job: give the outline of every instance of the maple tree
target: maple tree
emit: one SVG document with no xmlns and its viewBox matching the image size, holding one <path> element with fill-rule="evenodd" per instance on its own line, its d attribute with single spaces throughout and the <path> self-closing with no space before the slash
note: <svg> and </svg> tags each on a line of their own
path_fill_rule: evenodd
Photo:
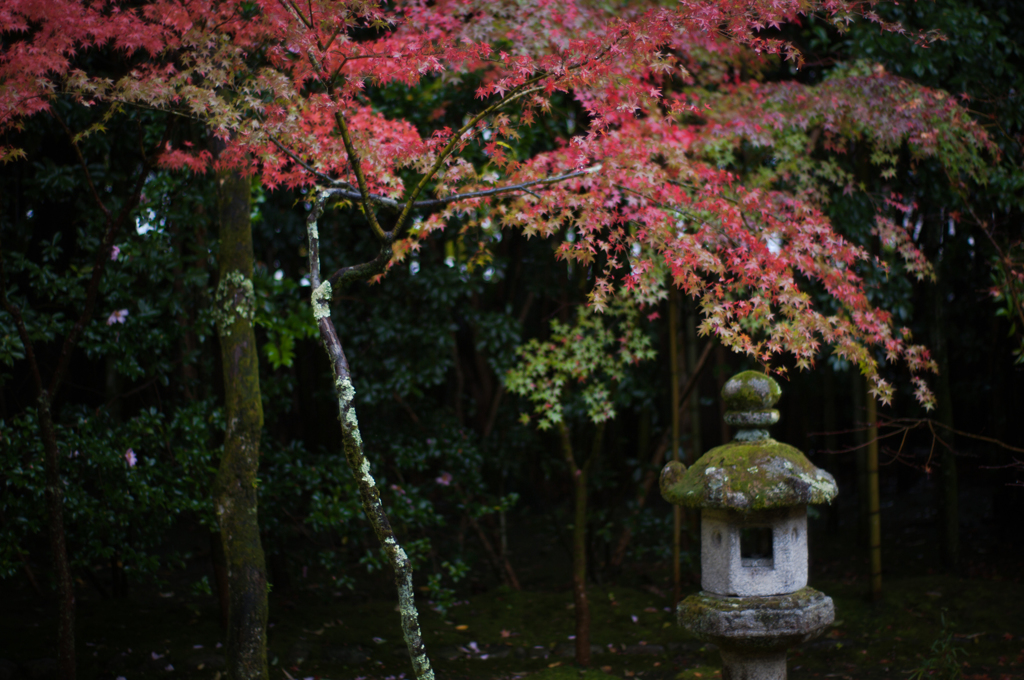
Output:
<svg viewBox="0 0 1024 680">
<path fill-rule="evenodd" d="M 538 428 L 544 430 L 556 428 L 563 458 L 572 481 L 574 500 L 572 555 L 575 628 L 575 656 L 577 664 L 589 667 L 591 649 L 589 605 L 587 595 L 587 531 L 588 476 L 601 452 L 606 424 L 615 416 L 615 389 L 623 381 L 628 365 L 654 357 L 649 337 L 638 328 L 639 311 L 634 301 L 620 295 L 603 315 L 585 307 L 580 309 L 575 324 L 571 327 L 556 320 L 552 322 L 551 336 L 546 342 L 535 338 L 519 348 L 520 360 L 506 375 L 508 390 L 527 398 L 532 404 Z M 589 455 L 579 455 L 574 448 L 568 413 L 575 385 L 580 391 L 575 407 L 585 412 L 587 421 L 596 426 Z M 529 423 L 531 415 L 524 413 L 521 420 Z"/>
<path fill-rule="evenodd" d="M 954 98 L 871 67 L 839 69 L 819 86 L 764 81 L 763 75 L 780 57 L 798 62 L 800 54 L 773 29 L 814 12 L 840 27 L 858 18 L 895 31 L 874 13 L 874 3 L 845 0 L 688 0 L 669 6 L 625 2 L 613 12 L 603 5 L 537 0 L 526 9 L 517 3 L 248 0 L 237 2 L 155 0 L 143 3 L 13 0 L 0 8 L 4 45 L 0 66 L 0 134 L 17 128 L 23 118 L 50 110 L 56 97 L 84 106 L 155 108 L 200 121 L 225 145 L 217 157 L 172 139 L 163 144 L 159 162 L 164 168 L 257 174 L 265 185 L 306 191 L 312 307 L 333 371 L 346 457 L 359 482 L 363 506 L 396 571 L 404 630 L 418 678 L 432 676 L 416 623 L 408 558 L 394 538 L 364 455 L 348 362 L 331 317 L 333 292 L 359 280 L 378 280 L 456 215 L 466 235 L 508 228 L 541 238 L 566 233 L 557 256 L 591 273 L 590 301 L 597 312 L 606 308 L 620 286 L 642 299 L 657 299 L 665 278 L 700 301 L 701 331 L 768 366 L 787 353 L 799 367 L 809 367 L 824 346 L 860 366 L 880 400 L 890 400 L 893 387 L 881 376 L 875 350 L 912 371 L 917 400 L 930 407 L 934 398 L 921 375 L 934 368 L 928 352 L 871 302 L 857 267 L 873 256 L 835 231 L 823 209 L 829 190 L 859 191 L 852 177 L 833 159 L 852 140 L 869 142 L 883 174 L 897 171 L 896 154 L 937 158 L 957 181 L 984 181 L 986 157 L 996 149 Z M 420 129 L 373 106 L 369 89 L 412 85 L 433 79 L 455 87 L 464 74 L 479 74 L 478 109 L 466 112 L 459 128 Z M 373 259 L 321 273 L 317 220 L 332 203 L 355 202 L 379 253 Z M 581 131 L 552 150 L 526 157 L 516 145 L 520 130 L 549 115 L 552 99 L 571 95 L 587 115 Z M 902 197 L 894 196 L 879 208 L 874 234 L 919 277 L 931 273 L 899 218 Z M 120 73 L 93 73 L 81 58 L 94 49 L 124 57 Z M 766 159 L 740 173 L 737 158 L 754 148 Z M 4 144 L 0 160 L 19 159 L 21 150 Z M 823 292 L 832 306 L 815 305 L 814 292 Z"/>
</svg>

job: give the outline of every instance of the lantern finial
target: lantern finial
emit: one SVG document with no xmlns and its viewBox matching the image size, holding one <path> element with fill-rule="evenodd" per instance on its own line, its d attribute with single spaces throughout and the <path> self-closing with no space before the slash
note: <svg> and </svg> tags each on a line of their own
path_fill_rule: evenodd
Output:
<svg viewBox="0 0 1024 680">
<path fill-rule="evenodd" d="M 773 408 L 781 396 L 781 391 L 776 381 L 768 375 L 754 371 L 746 371 L 733 376 L 723 387 L 722 396 L 727 409 L 724 418 L 726 423 L 739 429 L 735 436 L 737 441 L 754 441 L 768 438 L 769 434 L 764 428 L 776 423 L 779 418 L 779 412 Z"/>
</svg>

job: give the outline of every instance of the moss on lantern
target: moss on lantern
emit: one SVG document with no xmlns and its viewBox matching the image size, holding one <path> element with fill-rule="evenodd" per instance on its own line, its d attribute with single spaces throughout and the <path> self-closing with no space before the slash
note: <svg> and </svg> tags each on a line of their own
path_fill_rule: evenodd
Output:
<svg viewBox="0 0 1024 680">
<path fill-rule="evenodd" d="M 728 644 L 735 638 L 748 649 L 788 646 L 794 642 L 793 637 L 804 638 L 816 635 L 834 617 L 834 608 L 830 598 L 811 588 L 804 588 L 793 593 L 768 597 L 737 598 L 716 596 L 705 593 L 690 596 L 679 603 L 676 613 L 680 624 L 701 639 L 714 641 L 717 645 Z"/>
<path fill-rule="evenodd" d="M 775 380 L 764 374 L 753 371 L 746 371 L 733 376 L 723 387 L 722 395 L 729 411 L 757 411 L 771 409 L 778 401 L 781 396 L 781 390 Z"/>
<path fill-rule="evenodd" d="M 831 502 L 838 490 L 831 475 L 815 466 L 796 448 L 769 438 L 751 442 L 737 441 L 712 449 L 687 470 L 681 464 L 672 462 L 662 471 L 661 488 L 663 497 L 670 502 L 686 506 L 741 510 L 762 510 L 781 507 Z"/>
<path fill-rule="evenodd" d="M 767 431 L 753 428 L 774 423 L 779 413 L 771 409 L 779 399 L 780 389 L 773 379 L 761 373 L 748 371 L 736 375 L 726 383 L 722 393 L 728 410 L 727 421 L 742 428 L 734 441 L 709 451 L 688 470 L 678 462 L 670 462 L 663 470 L 660 484 L 663 497 L 671 503 L 688 506 L 748 511 L 831 502 L 837 492 L 835 481 L 830 474 L 816 467 L 797 449 L 768 437 Z"/>
</svg>

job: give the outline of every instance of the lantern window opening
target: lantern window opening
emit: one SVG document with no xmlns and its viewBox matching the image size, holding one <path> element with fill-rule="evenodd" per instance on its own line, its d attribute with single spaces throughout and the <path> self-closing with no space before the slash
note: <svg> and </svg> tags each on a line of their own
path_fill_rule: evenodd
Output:
<svg viewBox="0 0 1024 680">
<path fill-rule="evenodd" d="M 757 567 L 774 569 L 774 550 L 773 529 L 769 526 L 752 526 L 740 528 L 740 551 L 741 563 L 743 567 Z"/>
</svg>

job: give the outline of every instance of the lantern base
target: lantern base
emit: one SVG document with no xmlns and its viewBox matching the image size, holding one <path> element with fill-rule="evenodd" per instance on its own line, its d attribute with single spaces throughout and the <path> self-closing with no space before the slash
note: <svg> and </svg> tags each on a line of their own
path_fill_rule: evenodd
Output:
<svg viewBox="0 0 1024 680">
<path fill-rule="evenodd" d="M 834 606 L 831 598 L 811 588 L 804 588 L 793 593 L 763 597 L 729 597 L 702 592 L 687 598 L 678 605 L 678 618 L 680 625 L 696 635 L 699 639 L 713 643 L 720 648 L 724 663 L 723 680 L 786 680 L 786 653 L 789 648 L 818 636 L 834 619 Z"/>
<path fill-rule="evenodd" d="M 721 654 L 723 662 L 722 680 L 787 680 L 787 658 L 786 651 L 755 656 L 730 653 L 723 650 Z"/>
</svg>

